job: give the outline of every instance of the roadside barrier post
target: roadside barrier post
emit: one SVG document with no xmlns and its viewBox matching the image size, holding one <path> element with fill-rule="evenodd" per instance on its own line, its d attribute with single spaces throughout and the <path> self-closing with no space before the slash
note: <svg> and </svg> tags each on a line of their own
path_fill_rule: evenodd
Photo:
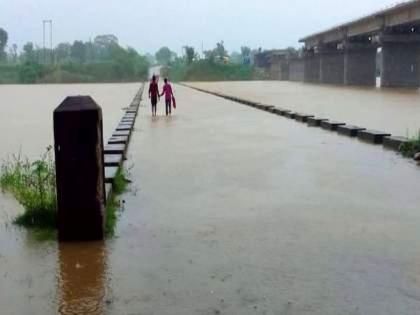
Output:
<svg viewBox="0 0 420 315">
<path fill-rule="evenodd" d="M 90 96 L 67 97 L 55 110 L 53 116 L 54 124 L 55 154 L 57 193 L 58 219 L 58 235 L 60 241 L 78 241 L 99 240 L 104 238 L 105 216 L 105 194 L 104 175 L 103 142 L 102 110 Z"/>
</svg>

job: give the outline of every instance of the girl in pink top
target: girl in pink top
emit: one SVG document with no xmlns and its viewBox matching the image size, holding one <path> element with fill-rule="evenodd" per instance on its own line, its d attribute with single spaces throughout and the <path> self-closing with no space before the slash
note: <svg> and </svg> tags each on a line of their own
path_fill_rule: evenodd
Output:
<svg viewBox="0 0 420 315">
<path fill-rule="evenodd" d="M 164 80 L 163 92 L 162 90 L 161 96 L 165 95 L 166 114 L 168 117 L 168 114 L 171 115 L 171 102 L 173 95 L 172 87 L 171 86 L 168 82 L 168 80 L 166 77 Z"/>
</svg>

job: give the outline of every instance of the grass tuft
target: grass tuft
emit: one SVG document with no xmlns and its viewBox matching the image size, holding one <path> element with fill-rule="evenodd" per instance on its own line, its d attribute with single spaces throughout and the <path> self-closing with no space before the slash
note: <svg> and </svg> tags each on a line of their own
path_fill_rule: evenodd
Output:
<svg viewBox="0 0 420 315">
<path fill-rule="evenodd" d="M 56 176 L 54 159 L 52 153 L 52 148 L 50 145 L 44 154 L 37 160 L 33 162 L 26 158 L 23 158 L 21 154 L 13 155 L 3 162 L 0 171 L 0 187 L 4 190 L 11 192 L 20 204 L 24 207 L 25 211 L 14 219 L 13 224 L 31 229 L 37 240 L 48 240 L 56 238 L 57 226 Z M 118 211 L 120 207 L 118 196 L 126 191 L 129 182 L 126 178 L 124 167 L 120 167 L 117 173 L 114 184 L 112 196 L 109 199 L 106 206 L 106 224 L 105 228 L 106 236 L 110 237 L 114 235 L 115 228 L 118 217 Z"/>
<path fill-rule="evenodd" d="M 18 154 L 4 161 L 1 167 L 0 174 L 0 187 L 12 193 L 20 204 L 26 209 L 24 213 L 15 218 L 14 223 L 18 225 L 27 227 L 52 228 L 56 228 L 57 223 L 55 169 L 54 161 L 52 157 L 52 148 L 50 145 L 44 154 L 36 161 L 32 162 Z"/>
<path fill-rule="evenodd" d="M 401 146 L 400 151 L 401 152 L 403 156 L 413 158 L 416 153 L 420 152 L 420 130 L 417 136 L 412 138 L 406 143 Z"/>
</svg>

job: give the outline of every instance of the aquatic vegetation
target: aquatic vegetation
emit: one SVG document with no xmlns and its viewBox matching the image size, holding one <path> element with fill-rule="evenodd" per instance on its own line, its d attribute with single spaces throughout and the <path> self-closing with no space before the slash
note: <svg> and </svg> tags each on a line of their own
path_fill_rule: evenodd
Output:
<svg viewBox="0 0 420 315">
<path fill-rule="evenodd" d="M 409 157 L 413 157 L 416 153 L 420 152 L 420 130 L 417 136 L 412 138 L 406 143 L 401 146 L 400 151 L 403 155 L 404 156 Z"/>
<path fill-rule="evenodd" d="M 24 158 L 21 154 L 13 155 L 2 163 L 0 170 L 0 185 L 1 189 L 6 190 L 12 193 L 16 199 L 25 209 L 24 213 L 18 215 L 13 221 L 16 225 L 32 229 L 36 235 L 40 235 L 39 239 L 52 239 L 56 238 L 57 222 L 56 176 L 55 168 L 55 164 L 52 152 L 52 147 L 49 146 L 44 154 L 38 159 L 34 161 Z M 128 183 L 126 177 L 124 168 L 122 166 L 118 171 L 115 179 L 113 192 L 106 205 L 106 223 L 105 230 L 107 236 L 112 236 L 114 233 L 120 203 L 117 197 L 126 191 Z"/>
<path fill-rule="evenodd" d="M 122 166 L 118 170 L 114 179 L 113 191 L 112 194 L 107 202 L 106 209 L 106 217 L 105 232 L 107 236 L 114 236 L 115 228 L 118 217 L 118 212 L 120 208 L 120 201 L 118 200 L 118 196 L 124 193 L 127 189 L 129 182 L 126 177 L 127 172 Z"/>
<path fill-rule="evenodd" d="M 51 151 L 53 147 L 49 146 L 44 154 L 37 160 L 32 162 L 27 158 L 23 158 L 21 154 L 13 155 L 8 159 L 3 162 L 0 172 L 0 187 L 11 192 L 15 197 L 19 203 L 23 205 L 25 212 L 17 217 L 14 222 L 18 225 L 29 227 L 48 228 L 56 228 L 57 214 L 55 172 L 55 166 Z"/>
</svg>

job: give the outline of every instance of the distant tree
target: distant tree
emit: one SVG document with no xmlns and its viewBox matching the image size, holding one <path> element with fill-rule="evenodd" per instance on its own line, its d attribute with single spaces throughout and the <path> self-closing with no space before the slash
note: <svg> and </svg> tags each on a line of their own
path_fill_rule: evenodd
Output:
<svg viewBox="0 0 420 315">
<path fill-rule="evenodd" d="M 207 61 L 212 62 L 214 62 L 216 58 L 216 55 L 214 50 L 207 50 L 202 53 L 204 53 L 204 57 Z"/>
<path fill-rule="evenodd" d="M 71 57 L 72 47 L 73 46 L 69 43 L 61 43 L 57 45 L 55 49 L 55 55 L 59 63 L 67 60 Z"/>
<path fill-rule="evenodd" d="M 243 63 L 243 59 L 241 54 L 237 52 L 232 52 L 229 57 L 231 63 L 237 64 L 241 64 Z"/>
<path fill-rule="evenodd" d="M 194 60 L 196 57 L 196 53 L 194 48 L 189 46 L 185 46 L 184 49 L 185 47 L 186 56 L 186 60 L 187 64 L 191 64 Z"/>
<path fill-rule="evenodd" d="M 156 52 L 155 57 L 158 63 L 162 64 L 160 65 L 165 65 L 169 64 L 169 63 L 174 56 L 174 53 L 167 47 L 162 47 Z"/>
<path fill-rule="evenodd" d="M 9 59 L 11 63 L 16 63 L 17 61 L 18 55 L 17 48 L 17 44 L 13 44 L 12 47 L 9 48 Z"/>
<path fill-rule="evenodd" d="M 86 48 L 85 44 L 81 41 L 75 41 L 72 46 L 71 49 L 71 57 L 76 61 L 81 62 L 79 63 L 84 63 L 86 59 Z"/>
<path fill-rule="evenodd" d="M 216 44 L 215 53 L 216 57 L 220 60 L 218 61 L 223 61 L 223 60 L 227 55 L 228 57 L 228 53 L 224 46 L 224 41 L 221 41 Z"/>
<path fill-rule="evenodd" d="M 5 51 L 6 46 L 8 41 L 8 34 L 4 29 L 0 28 L 0 61 L 6 59 L 7 55 Z"/>
<path fill-rule="evenodd" d="M 147 58 L 148 63 L 150 63 L 152 65 L 156 63 L 156 59 L 155 56 L 151 55 L 153 54 L 147 53 L 145 55 L 146 60 Z"/>
<path fill-rule="evenodd" d="M 36 60 L 36 54 L 33 43 L 31 42 L 27 42 L 23 47 L 23 58 L 24 62 L 35 62 Z"/>
<path fill-rule="evenodd" d="M 114 35 L 110 34 L 106 34 L 104 35 L 100 35 L 96 36 L 94 40 L 94 44 L 100 48 L 107 48 L 111 46 L 118 46 L 118 38 Z"/>
</svg>

